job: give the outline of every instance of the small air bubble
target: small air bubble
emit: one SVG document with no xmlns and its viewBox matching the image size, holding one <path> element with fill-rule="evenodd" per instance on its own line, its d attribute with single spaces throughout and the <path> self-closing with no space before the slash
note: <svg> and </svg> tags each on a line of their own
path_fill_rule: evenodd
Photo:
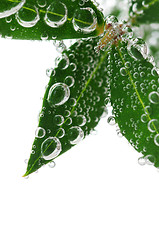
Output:
<svg viewBox="0 0 159 240">
<path fill-rule="evenodd" d="M 44 160 L 50 160 L 56 157 L 60 154 L 61 150 L 62 150 L 61 143 L 58 138 L 54 137 L 50 137 L 48 138 L 42 143 L 41 148 L 42 158 L 43 156 Z"/>
<path fill-rule="evenodd" d="M 109 125 L 113 125 L 112 126 L 116 124 L 115 119 L 115 117 L 113 116 L 109 116 L 111 117 L 108 117 L 107 121 Z"/>
<path fill-rule="evenodd" d="M 72 145 L 78 144 L 84 137 L 84 133 L 82 129 L 80 127 L 74 126 L 76 127 L 72 127 L 69 129 L 68 136 L 69 140 Z"/>
</svg>

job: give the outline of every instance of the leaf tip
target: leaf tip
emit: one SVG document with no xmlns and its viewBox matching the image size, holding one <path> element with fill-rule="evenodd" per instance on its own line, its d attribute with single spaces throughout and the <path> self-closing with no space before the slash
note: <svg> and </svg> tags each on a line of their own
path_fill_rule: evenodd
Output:
<svg viewBox="0 0 159 240">
<path fill-rule="evenodd" d="M 29 175 L 27 172 L 21 177 L 25 177 Z"/>
</svg>

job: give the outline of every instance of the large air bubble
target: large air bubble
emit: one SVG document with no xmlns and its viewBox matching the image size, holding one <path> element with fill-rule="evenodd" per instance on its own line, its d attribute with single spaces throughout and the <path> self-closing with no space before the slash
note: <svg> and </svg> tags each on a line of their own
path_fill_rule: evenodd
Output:
<svg viewBox="0 0 159 240">
<path fill-rule="evenodd" d="M 3 18 L 10 16 L 16 13 L 22 8 L 26 1 L 26 0 L 17 1 L 13 2 L 7 2 L 6 4 L 6 0 L 1 0 L 0 7 L 0 19 Z M 5 6 L 7 7 L 4 7 Z"/>
<path fill-rule="evenodd" d="M 97 18 L 96 14 L 92 8 L 86 7 L 88 8 L 81 8 L 76 10 L 73 17 L 73 24 L 74 28 L 76 31 L 80 31 L 85 33 L 89 33 L 94 31 L 96 28 L 97 22 Z"/>
<path fill-rule="evenodd" d="M 63 25 L 67 20 L 67 16 L 68 12 L 67 8 L 65 4 L 59 1 L 54 1 L 47 9 L 47 11 L 45 15 L 44 19 L 47 25 L 53 28 L 57 28 Z"/>
<path fill-rule="evenodd" d="M 41 148 L 42 157 L 46 160 L 51 160 L 58 156 L 60 153 L 62 149 L 61 144 L 61 143 L 58 138 L 54 137 L 50 137 L 48 138 L 42 143 Z"/>
</svg>

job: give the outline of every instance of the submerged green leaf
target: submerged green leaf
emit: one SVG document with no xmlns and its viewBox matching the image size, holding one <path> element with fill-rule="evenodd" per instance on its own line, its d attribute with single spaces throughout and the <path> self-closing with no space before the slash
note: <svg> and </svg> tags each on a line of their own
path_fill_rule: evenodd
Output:
<svg viewBox="0 0 159 240">
<path fill-rule="evenodd" d="M 159 0 L 131 0 L 130 3 L 129 14 L 131 18 L 132 23 L 135 25 L 140 24 L 159 23 Z"/>
<path fill-rule="evenodd" d="M 6 38 L 34 40 L 68 39 L 75 38 L 82 38 L 92 36 L 96 36 L 100 34 L 103 30 L 104 24 L 103 15 L 97 8 L 90 0 L 82 4 L 80 0 L 73 1 L 71 0 L 60 0 L 62 1 L 54 0 L 1 0 L 0 7 L 0 35 Z"/>
<path fill-rule="evenodd" d="M 26 176 L 35 171 L 45 164 L 47 164 L 55 158 L 68 150 L 79 142 L 93 130 L 106 110 L 105 100 L 109 95 L 109 84 L 107 78 L 107 51 L 102 51 L 98 54 L 94 49 L 100 39 L 96 38 L 94 39 L 90 39 L 79 41 L 73 45 L 71 47 L 68 51 L 64 51 L 57 67 L 52 73 L 44 97 L 42 109 L 40 114 L 39 125 L 36 131 L 36 135 L 28 164 L 27 171 L 25 175 Z"/>
<path fill-rule="evenodd" d="M 136 44 L 136 51 L 141 53 L 138 55 L 131 51 L 131 43 L 126 43 L 122 42 L 117 46 L 113 46 L 112 50 L 111 59 L 111 66 L 113 70 L 112 74 L 111 89 L 111 101 L 116 121 L 120 128 L 121 132 L 127 139 L 135 149 L 143 154 L 143 158 L 147 161 L 148 160 L 152 163 L 157 167 L 159 167 L 159 81 L 159 76 L 154 66 L 148 60 L 146 52 L 146 46 L 142 43 L 141 39 L 139 45 Z M 133 43 L 139 40 L 134 40 Z"/>
</svg>

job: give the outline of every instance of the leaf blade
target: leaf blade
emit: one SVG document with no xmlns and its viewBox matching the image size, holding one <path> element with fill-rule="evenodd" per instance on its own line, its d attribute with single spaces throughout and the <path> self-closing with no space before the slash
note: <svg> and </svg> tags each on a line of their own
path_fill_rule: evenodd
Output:
<svg viewBox="0 0 159 240">
<path fill-rule="evenodd" d="M 70 0 L 62 0 L 62 2 L 55 0 L 48 0 L 46 6 L 40 7 L 35 0 L 23 0 L 19 1 L 13 0 L 12 1 L 8 0 L 2 0 L 2 7 L 0 7 L 0 35 L 3 37 L 9 37 L 14 39 L 39 40 L 51 40 L 56 38 L 58 40 L 64 39 L 79 38 L 84 38 L 99 35 L 103 31 L 104 25 L 103 15 L 91 1 L 86 2 L 82 8 L 79 4 L 79 0 L 73 2 Z M 9 1 L 12 5 L 12 8 L 6 5 Z M 19 2 L 22 3 L 20 8 L 17 7 Z M 17 11 L 13 11 L 13 7 L 17 8 Z M 8 11 L 10 15 L 3 14 Z M 4 7 L 9 10 L 4 11 Z"/>
<path fill-rule="evenodd" d="M 115 56 L 117 56 L 117 54 L 120 59 L 120 66 L 115 65 L 113 68 L 113 80 L 111 84 L 111 101 L 113 109 L 115 116 L 116 122 L 119 126 L 121 132 L 135 149 L 139 152 L 143 154 L 144 159 L 148 160 L 154 164 L 157 168 L 159 165 L 159 145 L 155 143 L 155 139 L 159 132 L 159 113 L 158 90 L 158 75 L 152 64 L 148 60 L 143 58 L 139 59 L 132 58 L 129 54 L 127 48 L 127 44 L 122 42 L 119 46 L 113 49 Z M 121 74 L 121 69 L 125 68 L 124 69 L 125 73 Z M 152 100 L 152 96 L 154 101 L 156 96 L 156 105 Z M 113 54 L 112 55 L 112 61 L 115 61 Z M 129 62 L 129 68 L 125 67 Z"/>
<path fill-rule="evenodd" d="M 136 1 L 132 0 L 130 3 L 129 13 L 132 24 L 136 25 L 140 24 L 144 24 L 157 23 L 159 22 L 159 18 L 158 14 L 159 8 L 159 1 L 157 0 L 145 0 L 147 1 L 138 0 Z"/>
<path fill-rule="evenodd" d="M 31 154 L 27 169 L 25 176 L 26 176 L 35 171 L 43 165 L 48 163 L 49 161 L 44 160 L 41 153 L 42 145 L 47 138 L 54 137 L 60 139 L 60 143 L 62 147 L 61 152 L 57 155 L 59 156 L 70 149 L 71 147 L 75 145 L 93 130 L 99 121 L 105 109 L 105 99 L 109 92 L 109 84 L 107 80 L 105 80 L 107 70 L 105 66 L 107 59 L 107 51 L 97 54 L 94 49 L 99 39 L 88 39 L 74 44 L 69 51 L 65 51 L 62 53 L 68 56 L 70 64 L 67 68 L 61 69 L 61 64 L 62 60 L 60 61 L 55 74 L 51 78 L 45 93 L 42 109 L 44 109 L 44 118 L 42 115 L 40 118 L 38 127 L 45 129 L 45 137 L 41 138 L 35 138 L 33 145 L 35 145 L 37 150 L 36 154 Z M 58 105 L 59 102 L 56 102 L 57 105 L 49 105 L 48 98 L 50 93 L 58 83 L 65 84 L 68 79 L 74 78 L 74 85 L 69 88 L 70 94 L 69 98 L 65 102 L 64 104 Z M 51 145 L 48 144 L 45 150 L 47 151 Z M 58 125 L 54 118 L 55 117 L 59 120 Z M 50 133 L 46 130 L 51 129 Z M 75 65 L 76 63 L 76 68 L 72 69 Z M 43 151 L 43 156 L 46 154 Z M 60 136 L 64 133 L 64 136 Z M 53 139 L 54 141 L 58 139 Z"/>
</svg>

